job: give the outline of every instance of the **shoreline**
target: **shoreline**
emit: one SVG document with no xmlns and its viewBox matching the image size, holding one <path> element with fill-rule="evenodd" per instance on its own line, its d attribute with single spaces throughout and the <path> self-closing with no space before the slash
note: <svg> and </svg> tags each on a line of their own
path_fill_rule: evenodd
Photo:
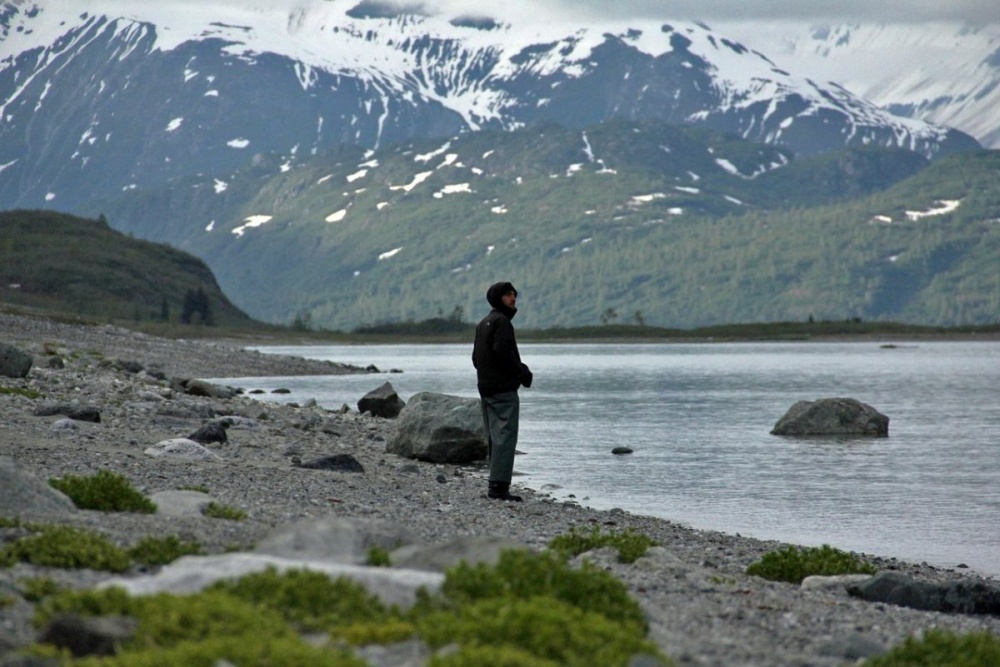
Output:
<svg viewBox="0 0 1000 667">
<path fill-rule="evenodd" d="M 131 544 L 144 535 L 174 533 L 198 539 L 209 553 L 223 553 L 235 545 L 246 550 L 283 525 L 335 516 L 404 526 L 416 544 L 438 544 L 461 538 L 503 538 L 540 550 L 556 535 L 598 527 L 641 532 L 661 544 L 651 555 L 627 566 L 598 551 L 590 558 L 620 579 L 639 600 L 649 620 L 650 638 L 679 665 L 737 665 L 775 667 L 797 664 L 837 667 L 845 664 L 849 647 L 861 640 L 884 650 L 928 628 L 1000 633 L 1000 618 L 921 611 L 862 601 L 834 588 L 812 590 L 745 575 L 746 566 L 786 544 L 692 528 L 663 519 L 616 510 L 597 510 L 524 488 L 525 503 L 504 503 L 486 499 L 482 466 L 439 465 L 407 460 L 384 452 L 395 423 L 366 415 L 261 402 L 245 395 L 227 399 L 183 396 L 170 389 L 169 378 L 226 377 L 367 372 L 363 369 L 250 351 L 228 343 L 163 339 L 108 326 L 89 327 L 0 314 L 0 341 L 35 354 L 36 364 L 26 380 L 0 377 L 0 387 L 30 387 L 46 395 L 44 400 L 0 393 L 0 453 L 42 480 L 69 474 L 90 475 L 104 468 L 123 475 L 147 495 L 192 486 L 205 486 L 218 501 L 247 512 L 246 522 L 151 515 L 115 515 L 83 510 L 59 516 L 59 521 L 103 532 L 120 544 Z M 208 420 L 207 414 L 239 415 L 246 423 L 230 429 L 228 442 L 211 444 L 220 461 L 184 463 L 164 462 L 143 453 L 159 440 L 186 436 Z M 929 581 L 993 582 L 977 574 L 869 555 L 878 568 Z M 0 570 L 0 591 L 19 591 L 21 579 L 43 574 L 77 586 L 90 586 L 105 577 L 99 573 L 18 566 Z M 35 416 L 38 404 L 64 401 L 96 406 L 102 422 L 55 430 L 59 416 Z M 0 608 L 0 630 L 22 644 L 35 635 L 30 625 L 31 602 L 19 599 L 13 608 Z M 295 463 L 339 453 L 350 454 L 364 467 L 364 474 L 304 469 Z M 135 361 L 146 370 L 134 374 L 121 367 L 123 361 Z M 22 513 L 22 517 L 53 521 L 51 514 Z M 48 367 L 48 359 L 59 355 L 66 367 Z M 148 374 L 152 368 L 163 372 L 166 380 Z"/>
</svg>

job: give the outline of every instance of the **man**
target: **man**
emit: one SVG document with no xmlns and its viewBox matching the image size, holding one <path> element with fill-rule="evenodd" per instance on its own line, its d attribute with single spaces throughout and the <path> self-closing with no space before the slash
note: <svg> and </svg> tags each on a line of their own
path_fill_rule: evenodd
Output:
<svg viewBox="0 0 1000 667">
<path fill-rule="evenodd" d="M 477 382 L 487 437 L 490 472 L 487 497 L 509 501 L 522 501 L 521 497 L 510 493 L 519 422 L 519 386 L 530 387 L 533 377 L 528 367 L 521 362 L 511 320 L 517 312 L 516 305 L 517 291 L 510 282 L 497 282 L 487 290 L 487 300 L 493 310 L 477 324 L 472 360 L 477 372 Z"/>
</svg>

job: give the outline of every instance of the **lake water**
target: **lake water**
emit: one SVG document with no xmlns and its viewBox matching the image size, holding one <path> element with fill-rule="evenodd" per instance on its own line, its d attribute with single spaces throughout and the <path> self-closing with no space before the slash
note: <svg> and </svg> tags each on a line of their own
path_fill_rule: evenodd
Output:
<svg viewBox="0 0 1000 667">
<path fill-rule="evenodd" d="M 814 546 L 829 544 L 844 549 L 949 567 L 964 564 L 982 574 L 1000 577 L 1000 342 L 935 342 L 901 343 L 854 342 L 850 343 L 748 343 L 585 345 L 521 345 L 522 357 L 535 374 L 533 388 L 521 391 L 521 428 L 514 482 L 597 508 L 619 507 L 634 513 L 654 515 L 690 526 Z M 302 402 L 312 397 L 325 408 L 357 407 L 358 398 L 388 380 L 404 401 L 421 390 L 476 397 L 470 345 L 261 347 L 265 351 L 404 371 L 398 374 L 321 377 L 229 378 L 224 382 L 250 389 L 289 388 L 291 395 L 261 395 L 265 400 Z M 772 426 L 798 400 L 852 396 L 890 417 L 889 438 L 788 438 L 769 435 Z M 611 455 L 616 445 L 633 448 L 631 456 Z"/>
</svg>

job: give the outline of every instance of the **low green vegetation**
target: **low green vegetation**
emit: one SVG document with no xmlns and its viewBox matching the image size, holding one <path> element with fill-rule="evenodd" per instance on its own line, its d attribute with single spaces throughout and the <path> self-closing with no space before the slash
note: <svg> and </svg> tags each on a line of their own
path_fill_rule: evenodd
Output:
<svg viewBox="0 0 1000 667">
<path fill-rule="evenodd" d="M 579 532 L 574 526 L 569 533 L 558 536 L 549 542 L 549 548 L 566 557 L 572 557 L 591 550 L 603 547 L 611 547 L 617 549 L 619 556 L 619 561 L 623 563 L 632 563 L 645 554 L 649 547 L 657 545 L 656 541 L 632 530 L 602 532 L 599 527 L 595 526 L 588 532 Z"/>
<path fill-rule="evenodd" d="M 20 396 L 32 399 L 44 398 L 45 395 L 33 389 L 20 387 L 0 387 L 0 394 Z"/>
<path fill-rule="evenodd" d="M 235 521 L 242 521 L 246 519 L 247 515 L 244 511 L 234 507 L 214 502 L 209 502 L 202 510 L 202 514 L 207 517 Z"/>
<path fill-rule="evenodd" d="M 592 666 L 625 667 L 634 655 L 647 655 L 649 665 L 672 665 L 647 638 L 643 613 L 622 584 L 610 574 L 589 565 L 574 570 L 556 553 L 503 552 L 496 566 L 461 564 L 448 570 L 440 593 L 422 592 L 411 610 L 386 605 L 354 582 L 304 570 L 277 571 L 273 569 L 214 585 L 198 594 L 186 595 L 161 594 L 134 597 L 117 588 L 86 591 L 62 591 L 45 598 L 38 606 L 35 621 L 39 627 L 58 614 L 68 612 L 94 616 L 120 614 L 138 618 L 138 632 L 115 658 L 65 659 L 71 667 L 178 667 L 192 665 L 210 667 L 223 660 L 246 667 L 309 665 L 352 667 L 366 664 L 339 647 L 420 639 L 435 649 L 454 644 L 457 649 L 434 656 L 429 664 L 441 667 L 479 667 L 484 664 L 516 667 Z M 327 648 L 314 648 L 298 636 L 302 632 L 325 632 L 334 640 Z"/>
<path fill-rule="evenodd" d="M 25 599 L 32 602 L 38 602 L 47 597 L 55 594 L 62 589 L 51 577 L 34 577 L 20 582 L 22 594 Z"/>
<path fill-rule="evenodd" d="M 157 509 L 156 505 L 133 487 L 125 476 L 106 470 L 102 470 L 92 476 L 67 475 L 62 478 L 48 480 L 50 485 L 70 497 L 76 506 L 83 509 L 111 512 L 155 513 Z"/>
<path fill-rule="evenodd" d="M 1000 664 L 1000 638 L 987 631 L 965 634 L 961 634 L 935 629 L 928 629 L 921 638 L 909 637 L 905 642 L 882 655 L 870 659 L 865 662 L 866 667 L 985 667 Z"/>
<path fill-rule="evenodd" d="M 819 547 L 805 547 L 789 546 L 777 551 L 768 553 L 747 568 L 747 574 L 758 576 L 771 580 L 799 584 L 808 576 L 819 575 L 828 576 L 850 574 L 873 574 L 878 571 L 875 567 L 853 554 L 842 551 L 828 545 Z"/>
<path fill-rule="evenodd" d="M 131 566 L 131 559 L 127 553 L 100 535 L 68 526 L 43 525 L 31 527 L 35 532 L 3 547 L 0 551 L 0 566 L 10 566 L 18 562 L 25 562 L 33 565 L 72 569 L 90 569 L 114 572 L 123 572 Z"/>
<path fill-rule="evenodd" d="M 391 561 L 390 552 L 385 548 L 374 546 L 369 549 L 367 553 L 366 562 L 369 566 L 386 567 L 391 566 Z"/>
<path fill-rule="evenodd" d="M 150 566 L 164 565 L 186 555 L 197 555 L 202 553 L 201 545 L 195 541 L 182 541 L 176 536 L 169 536 L 165 537 L 147 537 L 128 550 L 129 556 L 136 562 Z"/>
</svg>

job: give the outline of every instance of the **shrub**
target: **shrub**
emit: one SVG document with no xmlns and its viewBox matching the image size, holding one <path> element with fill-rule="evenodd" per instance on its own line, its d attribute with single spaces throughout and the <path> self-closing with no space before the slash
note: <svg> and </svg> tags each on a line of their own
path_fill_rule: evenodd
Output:
<svg viewBox="0 0 1000 667">
<path fill-rule="evenodd" d="M 232 506 L 224 505 L 214 502 L 209 502 L 202 510 L 203 515 L 210 518 L 217 518 L 226 520 L 241 521 L 247 519 L 247 514 L 243 511 Z"/>
<path fill-rule="evenodd" d="M 632 563 L 644 555 L 650 546 L 656 546 L 657 542 L 646 536 L 628 529 L 620 532 L 611 531 L 603 534 L 596 525 L 589 533 L 583 533 L 577 532 L 576 528 L 571 528 L 569 533 L 555 537 L 549 544 L 550 548 L 566 557 L 572 557 L 594 549 L 609 546 L 617 549 L 620 563 Z"/>
<path fill-rule="evenodd" d="M 242 667 L 325 667 L 366 667 L 367 662 L 346 652 L 311 646 L 295 637 L 270 638 L 252 635 L 213 638 L 195 642 L 183 642 L 166 649 L 150 648 L 142 651 L 126 652 L 110 659 L 90 658 L 72 662 L 75 667 L 213 667 L 217 665 L 238 665 Z"/>
<path fill-rule="evenodd" d="M 946 631 L 930 629 L 920 638 L 910 637 L 902 644 L 879 656 L 869 659 L 865 664 L 869 667 L 981 667 L 1000 664 L 1000 638 L 987 631 L 961 635 Z"/>
<path fill-rule="evenodd" d="M 284 619 L 295 624 L 305 631 L 328 630 L 338 625 L 355 622 L 380 621 L 388 618 L 391 613 L 376 596 L 370 594 L 361 586 L 345 578 L 331 579 L 327 574 L 301 569 L 292 569 L 279 574 L 275 568 L 271 567 L 262 572 L 246 575 L 235 581 L 221 581 L 214 584 L 209 590 L 221 591 L 252 604 L 264 606 L 277 610 L 284 615 Z"/>
<path fill-rule="evenodd" d="M 142 564 L 153 566 L 166 564 L 186 555 L 195 555 L 201 553 L 201 546 L 196 542 L 184 542 L 175 536 L 168 536 L 163 538 L 149 537 L 145 538 L 127 551 L 133 560 Z"/>
<path fill-rule="evenodd" d="M 61 588 L 54 580 L 48 577 L 35 577 L 24 580 L 21 584 L 23 597 L 30 602 L 38 602 L 45 598 L 60 592 Z"/>
<path fill-rule="evenodd" d="M 514 598 L 525 599 L 538 596 L 550 597 L 584 610 L 600 609 L 602 614 L 613 621 L 645 629 L 644 617 L 637 602 L 631 598 L 623 584 L 611 574 L 587 563 L 581 569 L 574 569 L 555 553 L 535 553 L 519 550 L 507 550 L 502 553 L 497 564 L 491 567 L 485 564 L 470 565 L 464 562 L 448 570 L 442 588 L 442 594 L 448 601 L 462 605 L 490 598 Z"/>
<path fill-rule="evenodd" d="M 853 554 L 836 549 L 827 544 L 820 547 L 802 547 L 790 546 L 778 551 L 768 553 L 747 568 L 747 574 L 759 576 L 770 580 L 800 584 L 804 578 L 814 575 L 873 574 L 877 571 L 875 567 Z"/>
<path fill-rule="evenodd" d="M 30 399 L 36 399 L 43 398 L 44 394 L 32 389 L 15 387 L 11 388 L 4 387 L 0 387 L 0 394 L 23 396 Z"/>
<path fill-rule="evenodd" d="M 367 553 L 366 564 L 370 566 L 383 567 L 387 567 L 391 566 L 391 560 L 389 550 L 375 546 L 369 549 Z"/>
<path fill-rule="evenodd" d="M 129 556 L 122 550 L 99 535 L 67 526 L 39 526 L 37 534 L 22 538 L 4 548 L 0 553 L 0 564 L 20 561 L 42 566 L 79 569 L 85 568 L 104 571 L 121 572 L 127 569 L 131 563 Z"/>
<path fill-rule="evenodd" d="M 417 623 L 422 637 L 434 648 L 454 642 L 458 637 L 461 644 L 467 646 L 511 647 L 523 651 L 533 658 L 536 664 L 552 664 L 583 667 L 598 665 L 606 667 L 625 666 L 636 653 L 657 654 L 656 647 L 643 638 L 644 633 L 632 624 L 615 622 L 596 610 L 590 611 L 548 596 L 539 596 L 526 599 L 496 598 L 478 601 L 464 606 L 459 611 L 441 611 L 419 618 Z M 467 664 L 494 664 L 488 661 Z"/>
<path fill-rule="evenodd" d="M 155 513 L 157 509 L 156 505 L 133 487 L 125 477 L 107 470 L 103 470 L 90 477 L 68 475 L 61 479 L 50 479 L 49 484 L 69 497 L 78 508 L 85 509 L 112 512 Z"/>
<path fill-rule="evenodd" d="M 353 623 L 339 626 L 331 630 L 331 637 L 343 641 L 352 646 L 361 646 L 373 644 L 389 644 L 404 641 L 414 636 L 417 631 L 413 623 L 400 619 L 391 619 L 359 623 Z"/>
</svg>

